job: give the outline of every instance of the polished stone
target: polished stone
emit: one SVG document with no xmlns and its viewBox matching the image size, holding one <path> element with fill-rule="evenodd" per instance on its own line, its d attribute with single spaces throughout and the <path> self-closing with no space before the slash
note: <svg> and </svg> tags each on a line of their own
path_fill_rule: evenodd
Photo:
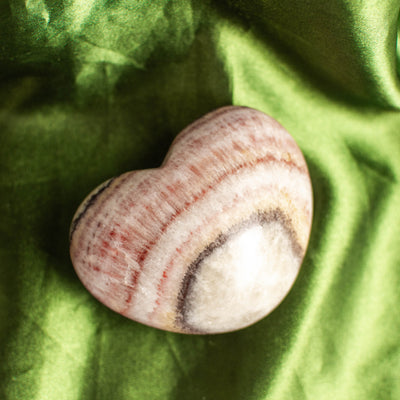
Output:
<svg viewBox="0 0 400 400">
<path fill-rule="evenodd" d="M 251 325 L 271 312 L 284 298 L 292 286 L 298 274 L 308 243 L 312 219 L 312 191 L 307 166 L 303 156 L 294 140 L 279 123 L 267 115 L 250 108 L 229 106 L 217 110 L 196 121 L 177 136 L 160 168 L 129 172 L 106 182 L 93 191 L 77 210 L 71 226 L 71 259 L 79 277 L 88 290 L 101 302 L 124 316 L 156 328 L 183 333 L 220 333 L 239 329 Z"/>
</svg>

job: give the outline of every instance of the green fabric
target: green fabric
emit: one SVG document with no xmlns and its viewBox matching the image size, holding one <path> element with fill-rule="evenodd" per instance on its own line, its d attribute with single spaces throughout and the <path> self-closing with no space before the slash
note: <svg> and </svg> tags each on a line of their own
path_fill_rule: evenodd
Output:
<svg viewBox="0 0 400 400">
<path fill-rule="evenodd" d="M 210 1 L 2 0 L 0 8 L 0 399 L 36 400 L 225 399 L 335 399 L 400 399 L 400 187 L 400 82 L 398 74 L 397 25 L 400 2 L 393 0 L 242 0 Z M 84 288 L 73 271 L 68 252 L 68 229 L 75 209 L 89 191 L 107 178 L 134 169 L 159 166 L 174 136 L 190 122 L 211 110 L 226 104 L 240 104 L 260 109 L 280 121 L 296 139 L 309 164 L 315 194 L 315 214 L 309 250 L 293 290 L 272 314 L 252 327 L 233 333 L 211 336 L 188 336 L 155 330 L 121 317 L 96 301 Z"/>
</svg>

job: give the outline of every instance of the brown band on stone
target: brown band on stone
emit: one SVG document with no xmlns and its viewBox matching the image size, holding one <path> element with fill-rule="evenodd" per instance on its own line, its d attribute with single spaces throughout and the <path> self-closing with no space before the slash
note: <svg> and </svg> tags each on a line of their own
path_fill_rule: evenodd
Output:
<svg viewBox="0 0 400 400">
<path fill-rule="evenodd" d="M 96 201 L 96 200 L 100 194 L 104 192 L 111 184 L 114 180 L 116 178 L 111 178 L 98 188 L 98 190 L 92 194 L 85 204 L 83 209 L 79 215 L 75 217 L 71 224 L 69 236 L 70 242 L 72 237 L 72 236 L 78 225 L 80 221 L 87 211 Z"/>
</svg>

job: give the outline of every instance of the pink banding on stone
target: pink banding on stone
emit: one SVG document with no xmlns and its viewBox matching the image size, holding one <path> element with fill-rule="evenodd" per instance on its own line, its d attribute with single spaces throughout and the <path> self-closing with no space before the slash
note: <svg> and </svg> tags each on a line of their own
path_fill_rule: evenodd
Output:
<svg viewBox="0 0 400 400">
<path fill-rule="evenodd" d="M 208 114 L 188 127 L 176 137 L 161 167 L 156 169 L 129 172 L 105 182 L 92 192 L 78 209 L 72 222 L 70 253 L 76 272 L 87 289 L 105 305 L 127 317 L 156 328 L 177 332 L 203 334 L 228 332 L 251 325 L 267 315 L 283 300 L 295 281 L 308 244 L 312 220 L 312 190 L 306 162 L 295 141 L 277 121 L 259 111 L 244 107 L 228 106 Z"/>
</svg>

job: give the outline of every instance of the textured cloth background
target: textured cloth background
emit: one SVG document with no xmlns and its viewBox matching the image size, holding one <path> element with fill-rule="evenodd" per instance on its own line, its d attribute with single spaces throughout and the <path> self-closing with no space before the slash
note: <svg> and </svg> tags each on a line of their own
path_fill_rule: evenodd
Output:
<svg viewBox="0 0 400 400">
<path fill-rule="evenodd" d="M 0 1 L 0 400 L 72 400 L 191 399 L 195 400 L 322 399 L 400 399 L 400 187 L 400 86 L 396 48 L 400 0 L 268 0 L 240 1 L 31 0 Z M 97 302 L 81 285 L 68 258 L 68 229 L 75 209 L 90 190 L 109 177 L 129 170 L 159 166 L 174 136 L 189 123 L 212 109 L 229 104 L 245 105 L 262 110 L 280 121 L 296 139 L 309 164 L 315 195 L 315 214 L 310 246 L 299 277 L 292 291 L 278 309 L 256 325 L 238 332 L 213 336 L 187 336 L 159 331 L 125 319 Z"/>
</svg>

